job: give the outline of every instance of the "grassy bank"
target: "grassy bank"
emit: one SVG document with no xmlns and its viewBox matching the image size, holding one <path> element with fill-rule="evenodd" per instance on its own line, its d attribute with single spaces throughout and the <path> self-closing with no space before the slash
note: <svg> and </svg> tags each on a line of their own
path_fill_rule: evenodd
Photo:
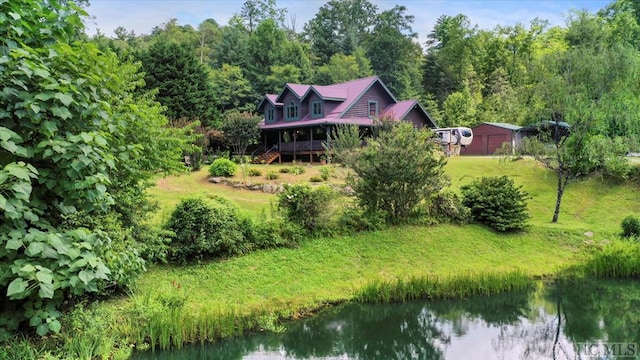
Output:
<svg viewBox="0 0 640 360">
<path fill-rule="evenodd" d="M 257 251 L 243 256 L 183 266 L 154 265 L 138 280 L 132 295 L 101 304 L 98 308 L 112 324 L 110 330 L 128 346 L 149 347 L 178 346 L 185 342 L 204 341 L 235 335 L 247 330 L 280 331 L 279 319 L 303 316 L 327 305 L 351 300 L 374 301 L 397 301 L 415 298 L 435 298 L 460 297 L 526 287 L 533 278 L 551 277 L 568 269 L 578 269 L 582 276 L 637 276 L 637 253 L 628 243 L 601 255 L 600 248 L 618 235 L 622 218 L 631 213 L 640 213 L 640 195 L 635 184 L 613 184 L 596 178 L 570 185 L 565 195 L 559 224 L 550 223 L 554 205 L 556 180 L 553 174 L 530 161 L 502 162 L 495 158 L 451 158 L 446 168 L 455 190 L 481 176 L 510 176 L 530 194 L 531 227 L 523 233 L 499 234 L 479 225 L 406 226 L 352 236 L 309 239 L 298 247 Z M 276 195 L 212 184 L 207 181 L 205 170 L 184 176 L 161 179 L 152 191 L 162 206 L 153 221 L 158 224 L 181 198 L 197 195 L 221 195 L 233 201 L 248 214 L 259 216 L 269 212 Z M 304 176 L 310 177 L 319 173 L 319 166 L 307 166 Z M 331 179 L 335 183 L 344 182 L 343 174 Z M 288 165 L 273 166 L 274 171 Z"/>
<path fill-rule="evenodd" d="M 143 296 L 149 293 L 170 293 L 175 291 L 173 283 L 179 283 L 188 295 L 187 307 L 196 312 L 212 307 L 239 307 L 248 311 L 258 308 L 305 308 L 327 301 L 331 302 L 349 299 L 357 289 L 374 280 L 392 280 L 425 275 L 445 276 L 468 273 L 521 271 L 532 276 L 541 276 L 553 273 L 562 267 L 573 263 L 583 240 L 579 235 L 557 231 L 547 231 L 522 235 L 508 235 L 496 234 L 480 226 L 473 225 L 466 227 L 447 226 L 431 227 L 404 227 L 350 237 L 319 239 L 306 242 L 298 248 L 262 251 L 231 259 L 184 267 L 166 266 L 154 266 L 139 281 L 135 292 Z"/>
<path fill-rule="evenodd" d="M 296 317 L 327 304 L 383 294 L 404 293 L 414 285 L 426 290 L 419 296 L 426 299 L 440 291 L 444 294 L 469 294 L 481 292 L 488 282 L 496 288 L 524 285 L 523 279 L 551 276 L 563 269 L 580 266 L 588 257 L 585 248 L 612 238 L 618 233 L 620 220 L 628 213 L 640 211 L 640 196 L 630 184 L 622 185 L 611 184 L 596 178 L 571 185 L 566 193 L 559 224 L 550 224 L 555 196 L 556 179 L 553 174 L 531 161 L 505 162 L 495 158 L 476 158 L 464 157 L 450 159 L 446 169 L 455 190 L 481 176 L 509 175 L 530 194 L 531 227 L 527 232 L 512 234 L 499 234 L 479 225 L 457 226 L 405 226 L 372 233 L 309 240 L 296 249 L 280 249 L 256 252 L 244 256 L 182 267 L 172 266 L 153 266 L 139 280 L 135 290 L 137 299 L 164 299 L 183 295 L 179 311 L 172 313 L 191 329 L 173 329 L 181 334 L 182 341 L 193 341 L 206 332 L 198 326 L 231 317 L 242 319 L 240 329 L 257 329 L 272 326 L 264 317 Z M 205 195 L 215 193 L 229 198 L 247 212 L 256 216 L 269 211 L 275 195 L 207 183 L 206 170 L 181 177 L 162 179 L 153 191 L 162 204 L 161 219 L 179 199 L 196 194 Z M 104 305 L 119 313 L 126 314 L 137 302 L 129 298 Z M 276 171 L 284 165 L 257 165 L 263 172 Z M 319 166 L 307 166 L 304 176 L 310 177 L 319 173 Z M 435 285 L 433 279 L 444 279 L 452 288 Z M 154 337 L 150 329 L 146 334 L 138 333 L 135 338 Z M 335 184 L 344 180 L 342 176 L 331 179 Z M 595 232 L 593 237 L 584 236 L 587 231 Z M 219 325 L 220 334 L 226 334 L 223 325 Z M 287 177 L 273 183 L 291 181 Z"/>
</svg>

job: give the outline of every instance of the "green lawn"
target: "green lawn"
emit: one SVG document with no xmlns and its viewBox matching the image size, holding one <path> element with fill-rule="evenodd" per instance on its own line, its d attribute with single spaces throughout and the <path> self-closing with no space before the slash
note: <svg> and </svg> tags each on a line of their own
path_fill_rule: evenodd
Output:
<svg viewBox="0 0 640 360">
<path fill-rule="evenodd" d="M 546 275 L 575 262 L 581 256 L 579 251 L 587 238 L 582 233 L 593 230 L 597 242 L 616 236 L 622 218 L 631 212 L 640 213 L 640 196 L 634 185 L 615 185 L 596 179 L 571 184 L 566 192 L 559 224 L 550 224 L 555 199 L 555 176 L 530 160 L 506 162 L 490 157 L 459 157 L 450 159 L 446 168 L 454 190 L 480 176 L 509 175 L 530 194 L 531 227 L 527 232 L 516 234 L 497 234 L 479 225 L 418 227 L 408 226 L 354 236 L 311 240 L 297 248 L 262 251 L 240 257 L 184 267 L 154 266 L 139 279 L 136 294 L 171 292 L 173 281 L 179 282 L 188 294 L 188 306 L 194 310 L 215 306 L 231 306 L 249 309 L 278 306 L 295 307 L 314 306 L 321 302 L 347 299 L 361 286 L 374 279 L 389 279 L 425 275 L 445 276 L 462 273 L 505 272 L 517 269 L 533 275 Z M 207 182 L 207 174 L 205 170 L 184 176 L 162 179 L 152 192 L 162 203 L 161 214 L 166 215 L 181 197 L 194 195 L 218 194 L 229 198 L 247 212 L 257 214 L 268 210 L 275 196 L 256 191 L 240 190 Z M 309 166 L 304 176 L 309 177 L 317 173 L 319 166 Z"/>
<path fill-rule="evenodd" d="M 483 176 L 510 176 L 530 194 L 529 209 L 532 216 L 531 223 L 534 227 L 591 231 L 610 234 L 619 231 L 620 220 L 629 213 L 640 213 L 640 195 L 637 191 L 637 184 L 617 185 L 595 178 L 570 184 L 565 193 L 562 205 L 559 223 L 551 224 L 556 195 L 556 175 L 530 160 L 504 161 L 494 157 L 454 157 L 449 159 L 446 170 L 451 179 L 451 187 L 456 190 L 461 186 Z M 277 196 L 260 192 L 235 189 L 229 186 L 208 183 L 208 172 L 204 169 L 187 175 L 160 179 L 157 186 L 149 191 L 160 201 L 161 209 L 155 218 L 156 223 L 166 217 L 181 198 L 192 196 L 221 195 L 233 201 L 244 211 L 254 214 L 270 211 L 271 205 Z M 282 174 L 279 180 L 266 180 L 263 175 L 270 171 L 278 173 L 279 169 L 293 165 L 273 165 L 248 165 L 252 168 L 260 169 L 264 174 L 260 177 L 243 177 L 240 170 L 232 180 L 256 183 L 281 183 L 306 181 L 310 178 L 319 174 L 320 165 L 303 165 L 307 171 L 300 175 Z M 336 168 L 330 182 L 343 184 L 346 177 L 346 169 Z"/>
<path fill-rule="evenodd" d="M 160 266 L 154 267 L 140 279 L 136 290 L 138 294 L 173 292 L 172 280 L 180 283 L 188 297 L 188 306 L 195 312 L 214 307 L 237 307 L 247 311 L 254 309 L 289 309 L 313 307 L 325 301 L 333 302 L 350 298 L 356 289 L 375 279 L 393 279 L 428 275 L 443 276 L 519 270 L 532 275 L 546 275 L 574 262 L 584 238 L 577 232 L 566 232 L 547 230 L 521 235 L 499 235 L 480 226 L 473 225 L 465 227 L 448 226 L 428 227 L 404 227 L 350 237 L 340 237 L 310 241 L 295 249 L 281 249 L 257 252 L 237 258 L 184 267 Z"/>
</svg>

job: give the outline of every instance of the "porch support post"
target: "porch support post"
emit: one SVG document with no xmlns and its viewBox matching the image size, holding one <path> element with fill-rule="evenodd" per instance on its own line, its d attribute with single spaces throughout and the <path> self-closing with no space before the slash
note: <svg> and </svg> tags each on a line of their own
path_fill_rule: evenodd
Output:
<svg viewBox="0 0 640 360">
<path fill-rule="evenodd" d="M 313 136 L 314 128 L 309 128 L 310 134 L 310 164 L 314 163 L 313 162 Z"/>
<path fill-rule="evenodd" d="M 283 163 L 282 162 L 281 145 L 282 132 L 279 128 L 278 133 L 278 151 L 280 152 L 280 156 L 278 157 L 279 161 L 279 164 Z"/>
</svg>

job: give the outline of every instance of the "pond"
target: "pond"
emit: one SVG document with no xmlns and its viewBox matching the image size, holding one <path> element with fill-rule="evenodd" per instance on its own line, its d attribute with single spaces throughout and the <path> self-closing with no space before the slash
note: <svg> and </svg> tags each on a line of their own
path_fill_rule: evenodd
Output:
<svg viewBox="0 0 640 360">
<path fill-rule="evenodd" d="M 587 359 L 640 358 L 640 283 L 629 281 L 589 281 L 576 283 L 572 282 L 541 283 L 530 291 L 450 301 L 415 302 L 400 304 L 347 304 L 326 310 L 314 317 L 286 324 L 286 332 L 274 334 L 253 334 L 239 338 L 206 345 L 191 345 L 178 350 L 135 353 L 132 360 L 153 359 L 163 360 L 194 359 L 428 359 Z"/>
</svg>

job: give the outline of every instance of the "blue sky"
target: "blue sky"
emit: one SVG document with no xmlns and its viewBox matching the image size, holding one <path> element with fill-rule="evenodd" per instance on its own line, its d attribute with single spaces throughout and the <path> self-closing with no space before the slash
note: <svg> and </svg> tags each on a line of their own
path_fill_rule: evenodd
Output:
<svg viewBox="0 0 640 360">
<path fill-rule="evenodd" d="M 477 24 L 481 29 L 491 29 L 498 25 L 506 26 L 521 23 L 528 25 L 533 18 L 547 19 L 553 25 L 564 25 L 566 16 L 571 9 L 585 9 L 591 12 L 596 12 L 612 1 L 606 0 L 540 0 L 534 1 L 523 0 L 369 0 L 377 5 L 380 10 L 390 9 L 397 5 L 405 5 L 408 9 L 408 13 L 415 16 L 414 30 L 419 34 L 421 44 L 432 29 L 437 19 L 442 15 L 465 14 L 473 24 Z M 233 14 L 239 13 L 244 0 L 93 0 L 87 10 L 92 18 L 86 22 L 88 34 L 94 34 L 98 28 L 103 33 L 111 37 L 115 28 L 121 26 L 138 34 L 148 34 L 154 26 L 158 26 L 175 17 L 181 25 L 190 24 L 196 26 L 207 18 L 214 18 L 220 25 L 224 25 Z M 289 16 L 294 15 L 296 20 L 296 30 L 301 31 L 304 24 L 315 15 L 320 7 L 328 1 L 322 0 L 277 0 L 278 6 L 287 8 Z"/>
</svg>

